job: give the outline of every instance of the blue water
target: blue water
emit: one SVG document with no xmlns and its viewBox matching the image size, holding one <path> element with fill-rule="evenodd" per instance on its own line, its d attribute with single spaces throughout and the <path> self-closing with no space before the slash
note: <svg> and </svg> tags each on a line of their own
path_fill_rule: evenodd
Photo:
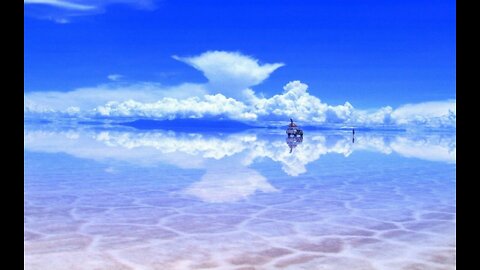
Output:
<svg viewBox="0 0 480 270">
<path fill-rule="evenodd" d="M 143 129 L 125 126 L 79 125 L 60 125 L 52 123 L 25 124 L 25 213 L 25 269 L 391 269 L 455 269 L 456 246 L 455 227 L 456 140 L 455 132 L 357 131 L 353 142 L 351 132 L 344 130 L 321 130 L 305 132 L 305 138 L 287 138 L 281 129 L 245 129 L 235 132 L 231 129 L 210 129 L 206 132 L 183 130 L 183 132 Z"/>
</svg>

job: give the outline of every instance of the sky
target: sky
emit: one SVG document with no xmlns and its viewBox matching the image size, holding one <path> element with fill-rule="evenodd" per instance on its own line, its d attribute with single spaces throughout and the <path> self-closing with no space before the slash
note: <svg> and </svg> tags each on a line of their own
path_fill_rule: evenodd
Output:
<svg viewBox="0 0 480 270">
<path fill-rule="evenodd" d="M 181 100 L 194 96 L 221 94 L 247 105 L 252 95 L 261 99 L 270 99 L 285 92 L 284 88 L 291 82 L 299 81 L 308 86 L 308 94 L 329 106 L 349 105 L 367 111 L 388 107 L 393 111 L 399 108 L 434 102 L 447 102 L 449 111 L 455 110 L 456 52 L 456 15 L 455 1 L 342 1 L 336 0 L 314 1 L 297 1 L 275 0 L 242 1 L 104 0 L 24 0 L 24 79 L 26 103 L 45 108 L 42 104 L 58 104 L 61 99 L 83 99 L 87 96 L 116 96 L 112 91 L 116 89 L 135 101 L 151 104 L 161 98 L 172 97 Z M 92 107 L 105 106 L 109 100 L 70 105 L 70 112 L 82 111 L 87 103 Z M 242 91 L 248 88 L 253 92 L 248 99 Z M 105 89 L 112 90 L 107 95 Z"/>
</svg>

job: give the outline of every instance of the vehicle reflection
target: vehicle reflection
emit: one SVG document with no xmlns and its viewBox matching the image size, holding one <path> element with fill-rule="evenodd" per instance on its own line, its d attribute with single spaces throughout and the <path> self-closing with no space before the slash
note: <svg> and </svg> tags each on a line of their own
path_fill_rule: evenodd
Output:
<svg viewBox="0 0 480 270">
<path fill-rule="evenodd" d="M 303 142 L 303 137 L 292 137 L 288 136 L 286 139 L 286 142 L 289 147 L 290 150 L 289 153 L 292 153 L 293 149 L 297 147 L 297 146 Z"/>
</svg>

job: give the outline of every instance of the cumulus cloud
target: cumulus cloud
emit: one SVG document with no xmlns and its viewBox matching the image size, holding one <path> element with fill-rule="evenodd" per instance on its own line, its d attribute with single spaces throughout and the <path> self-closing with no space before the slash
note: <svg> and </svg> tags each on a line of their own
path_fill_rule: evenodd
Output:
<svg viewBox="0 0 480 270">
<path fill-rule="evenodd" d="M 83 117 L 120 118 L 124 117 L 137 118 L 171 119 L 184 118 L 225 118 L 243 121 L 272 122 L 293 118 L 297 121 L 314 125 L 369 126 L 391 126 L 456 127 L 456 100 L 436 101 L 405 105 L 395 109 L 387 106 L 374 110 L 364 110 L 356 108 L 348 101 L 339 105 L 333 105 L 322 102 L 319 98 L 309 93 L 307 84 L 297 81 L 291 81 L 284 86 L 282 93 L 269 97 L 258 96 L 250 87 L 260 83 L 282 64 L 266 64 L 260 65 L 256 59 L 234 52 L 213 51 L 204 53 L 195 57 L 174 57 L 204 72 L 209 81 L 203 84 L 186 83 L 167 87 L 158 83 L 148 82 L 129 84 L 114 81 L 110 83 L 88 88 L 82 88 L 67 92 L 30 92 L 25 94 L 24 109 L 26 115 Z M 113 74 L 108 77 L 112 80 L 118 80 L 121 75 Z"/>
<path fill-rule="evenodd" d="M 132 100 L 121 102 L 110 102 L 97 108 L 96 112 L 102 116 L 154 118 L 161 119 L 214 117 L 214 116 L 244 121 L 260 121 L 264 122 L 282 120 L 293 118 L 304 123 L 322 125 L 329 124 L 370 126 L 389 125 L 405 126 L 420 124 L 431 127 L 455 127 L 455 101 L 440 101 L 403 106 L 397 109 L 387 106 L 374 111 L 367 111 L 355 108 L 348 102 L 342 105 L 332 106 L 322 102 L 319 98 L 311 95 L 307 92 L 308 86 L 298 81 L 294 81 L 287 84 L 284 88 L 284 93 L 268 98 L 260 98 L 250 91 L 248 101 L 241 101 L 218 94 L 184 99 L 164 98 L 152 103 L 143 103 Z"/>
<path fill-rule="evenodd" d="M 131 117 L 137 117 L 163 119 L 188 118 L 201 118 L 207 116 L 221 116 L 236 120 L 252 120 L 256 119 L 256 115 L 248 111 L 246 105 L 232 98 L 227 98 L 220 94 L 215 95 L 207 95 L 202 98 L 193 97 L 185 99 L 165 98 L 153 103 L 143 103 L 132 100 L 121 102 L 110 102 L 103 106 L 99 106 L 96 110 L 100 116 Z"/>
<path fill-rule="evenodd" d="M 427 102 L 415 104 L 408 104 L 400 107 L 393 112 L 392 112 L 391 116 L 395 119 L 398 124 L 406 124 L 410 123 L 432 125 L 442 126 L 443 125 L 447 125 L 451 123 L 455 123 L 456 119 L 456 100 L 448 100 L 446 101 L 437 101 Z"/>
<path fill-rule="evenodd" d="M 269 77 L 272 72 L 285 65 L 283 63 L 263 64 L 259 64 L 258 60 L 248 56 L 236 52 L 214 51 L 208 51 L 198 56 L 190 57 L 185 57 L 173 56 L 173 58 L 188 64 L 202 72 L 209 81 L 209 88 L 216 93 L 221 93 L 233 98 L 242 98 L 244 90 L 251 86 L 254 86 L 259 84 Z"/>
</svg>

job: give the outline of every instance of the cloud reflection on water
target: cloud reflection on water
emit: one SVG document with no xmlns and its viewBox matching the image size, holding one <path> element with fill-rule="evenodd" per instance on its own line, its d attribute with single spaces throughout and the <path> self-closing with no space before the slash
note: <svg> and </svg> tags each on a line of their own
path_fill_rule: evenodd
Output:
<svg viewBox="0 0 480 270">
<path fill-rule="evenodd" d="M 220 134 L 179 133 L 162 131 L 110 130 L 96 130 L 88 128 L 54 129 L 25 127 L 24 135 L 25 149 L 29 151 L 51 153 L 65 153 L 78 158 L 85 158 L 108 163 L 112 161 L 126 162 L 138 166 L 154 166 L 160 164 L 170 164 L 182 169 L 204 169 L 205 173 L 199 180 L 185 189 L 185 193 L 207 202 L 231 202 L 240 200 L 256 192 L 273 192 L 277 189 L 271 185 L 265 177 L 251 167 L 256 161 L 267 158 L 280 164 L 283 171 L 290 176 L 298 176 L 307 172 L 306 165 L 317 160 L 323 155 L 335 153 L 347 157 L 356 151 L 371 151 L 387 154 L 395 153 L 405 157 L 441 162 L 456 163 L 456 138 L 454 134 L 421 134 L 397 133 L 357 132 L 354 144 L 350 132 L 334 131 L 309 131 L 303 140 L 295 139 L 287 139 L 282 131 L 249 130 L 240 133 Z"/>
</svg>

